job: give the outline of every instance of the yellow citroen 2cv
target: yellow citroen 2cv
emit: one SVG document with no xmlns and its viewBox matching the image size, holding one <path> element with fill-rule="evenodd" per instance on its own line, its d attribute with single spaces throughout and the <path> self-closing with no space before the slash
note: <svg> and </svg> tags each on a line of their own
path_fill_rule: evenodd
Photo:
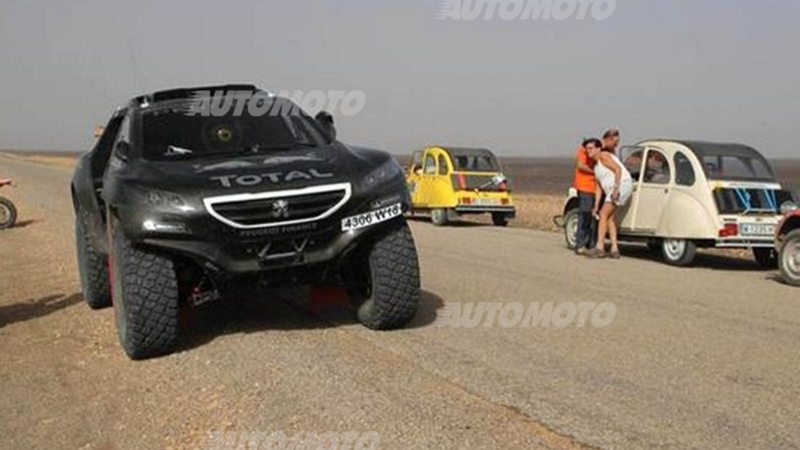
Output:
<svg viewBox="0 0 800 450">
<path fill-rule="evenodd" d="M 509 220 L 514 218 L 516 214 L 507 178 L 502 174 L 500 166 L 494 154 L 487 149 L 432 146 L 414 153 L 407 172 L 407 180 L 412 199 L 413 214 L 430 214 L 433 223 L 438 226 L 444 225 L 454 217 L 473 214 L 491 214 L 492 222 L 498 226 L 506 226 Z"/>
</svg>

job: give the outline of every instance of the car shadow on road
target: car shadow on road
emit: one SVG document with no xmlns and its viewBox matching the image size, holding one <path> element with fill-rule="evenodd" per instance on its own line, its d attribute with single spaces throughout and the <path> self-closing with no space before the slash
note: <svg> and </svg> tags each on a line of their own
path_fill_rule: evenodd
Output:
<svg viewBox="0 0 800 450">
<path fill-rule="evenodd" d="M 726 271 L 769 272 L 757 264 L 753 259 L 709 253 L 700 250 L 692 267 Z M 650 251 L 646 246 L 633 244 L 620 244 L 621 250 L 623 257 L 627 257 L 656 262 L 661 264 L 665 264 L 659 252 Z"/>
<path fill-rule="evenodd" d="M 261 292 L 221 299 L 217 302 L 197 307 L 184 307 L 181 312 L 181 325 L 184 332 L 178 349 L 183 351 L 193 349 L 204 345 L 221 336 L 244 333 L 256 333 L 269 330 L 317 330 L 357 324 L 356 313 L 347 300 L 340 297 L 322 305 L 282 298 L 282 294 L 273 295 L 269 292 Z M 433 323 L 437 317 L 437 310 L 444 306 L 443 300 L 436 294 L 422 290 L 418 313 L 406 329 L 421 328 Z"/>
<path fill-rule="evenodd" d="M 27 220 L 17 221 L 12 228 L 17 228 L 15 229 L 24 228 L 34 224 L 38 222 L 39 221 L 35 220 L 29 219 L 31 220 Z"/>
<path fill-rule="evenodd" d="M 423 290 L 421 294 L 420 306 L 416 316 L 409 325 L 407 325 L 406 329 L 410 329 L 423 328 L 430 325 L 435 322 L 438 316 L 438 310 L 444 307 L 445 304 L 442 298 L 438 295 L 429 291 Z"/>
<path fill-rule="evenodd" d="M 15 323 L 23 322 L 40 318 L 71 306 L 81 302 L 83 298 L 79 292 L 71 295 L 57 294 L 47 296 L 34 300 L 30 300 L 13 304 L 0 306 L 0 328 Z"/>
<path fill-rule="evenodd" d="M 443 227 L 461 228 L 480 227 L 493 227 L 493 225 L 489 223 L 485 223 L 470 221 L 463 219 L 449 220 L 446 225 L 443 225 Z M 432 224 L 430 217 L 420 216 L 414 216 L 412 217 L 406 217 L 409 221 L 417 223 L 423 223 Z"/>
<path fill-rule="evenodd" d="M 475 222 L 464 220 L 456 220 L 448 222 L 447 226 L 457 228 L 463 228 L 484 227 L 493 227 L 493 225 L 488 223 Z"/>
</svg>

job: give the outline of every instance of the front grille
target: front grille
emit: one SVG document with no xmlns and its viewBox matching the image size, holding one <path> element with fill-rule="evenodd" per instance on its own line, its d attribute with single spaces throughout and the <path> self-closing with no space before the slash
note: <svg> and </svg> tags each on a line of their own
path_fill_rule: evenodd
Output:
<svg viewBox="0 0 800 450">
<path fill-rule="evenodd" d="M 318 186 L 301 189 L 253 194 L 241 194 L 210 198 L 204 200 L 207 211 L 215 218 L 231 226 L 238 228 L 258 228 L 299 224 L 323 219 L 333 214 L 349 200 L 351 193 L 351 187 L 349 183 Z"/>
</svg>

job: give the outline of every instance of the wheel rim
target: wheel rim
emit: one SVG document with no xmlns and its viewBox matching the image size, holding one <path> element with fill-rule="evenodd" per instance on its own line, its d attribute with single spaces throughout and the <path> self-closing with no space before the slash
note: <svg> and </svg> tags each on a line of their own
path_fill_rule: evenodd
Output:
<svg viewBox="0 0 800 450">
<path fill-rule="evenodd" d="M 566 238 L 570 246 L 576 246 L 577 242 L 578 218 L 576 214 L 573 214 L 569 216 L 565 225 Z"/>
<path fill-rule="evenodd" d="M 785 270 L 786 274 L 794 279 L 800 279 L 800 240 L 794 240 L 786 243 L 781 254 L 782 264 Z"/>
<path fill-rule="evenodd" d="M 667 257 L 672 260 L 677 260 L 683 257 L 686 251 L 687 244 L 685 240 L 677 240 L 671 239 L 664 241 L 663 246 L 664 252 Z"/>
<path fill-rule="evenodd" d="M 10 208 L 7 205 L 0 203 L 0 225 L 5 224 L 9 222 L 12 216 Z"/>
</svg>

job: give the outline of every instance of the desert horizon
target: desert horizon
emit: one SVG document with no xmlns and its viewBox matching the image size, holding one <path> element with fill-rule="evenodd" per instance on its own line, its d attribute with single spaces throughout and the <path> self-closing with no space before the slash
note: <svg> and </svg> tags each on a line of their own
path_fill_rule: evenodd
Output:
<svg viewBox="0 0 800 450">
<path fill-rule="evenodd" d="M 534 156 L 530 157 L 516 156 L 505 157 L 497 155 L 505 173 L 511 181 L 513 190 L 522 194 L 538 194 L 552 196 L 564 195 L 573 182 L 574 161 L 571 156 Z M 800 159 L 779 158 L 770 160 L 777 174 L 779 180 L 786 189 L 800 191 Z M 44 150 L 0 150 L 0 152 L 30 156 L 76 158 L 86 151 Z M 410 154 L 402 154 L 392 153 L 401 165 L 406 166 L 410 158 Z"/>
</svg>

